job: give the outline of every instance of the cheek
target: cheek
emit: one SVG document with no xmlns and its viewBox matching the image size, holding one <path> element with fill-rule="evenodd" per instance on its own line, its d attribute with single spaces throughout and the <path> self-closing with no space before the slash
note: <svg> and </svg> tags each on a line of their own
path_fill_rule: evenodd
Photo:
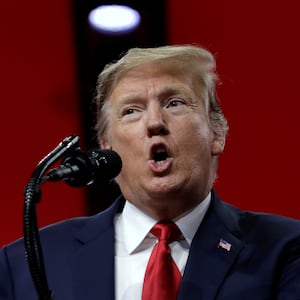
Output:
<svg viewBox="0 0 300 300">
<path fill-rule="evenodd" d="M 112 135 L 111 141 L 112 149 L 117 152 L 120 156 L 122 160 L 123 164 L 123 168 L 124 170 L 128 168 L 132 170 L 136 168 L 139 162 L 144 156 L 143 148 L 142 139 L 137 138 L 133 135 L 128 133 L 123 133 L 125 134 L 118 134 Z"/>
<path fill-rule="evenodd" d="M 186 122 L 182 122 L 177 124 L 175 129 L 174 131 L 174 135 L 180 137 L 183 142 L 183 146 L 186 145 L 194 145 L 196 148 L 198 144 L 203 146 L 206 145 L 211 145 L 213 138 L 213 133 L 208 124 L 206 120 L 199 119 L 199 117 L 194 119 L 192 118 Z"/>
<path fill-rule="evenodd" d="M 144 154 L 143 151 L 145 137 L 144 135 L 145 131 L 141 125 L 142 124 L 136 124 L 128 126 L 124 126 L 117 123 L 115 126 L 112 126 L 110 137 L 111 145 L 113 150 L 114 150 L 125 157 L 130 157 L 134 159 Z"/>
</svg>

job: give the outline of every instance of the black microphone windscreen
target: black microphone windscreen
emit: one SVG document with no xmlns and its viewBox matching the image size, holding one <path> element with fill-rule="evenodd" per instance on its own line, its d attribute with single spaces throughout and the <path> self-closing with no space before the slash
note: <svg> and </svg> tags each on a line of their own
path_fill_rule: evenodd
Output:
<svg viewBox="0 0 300 300">
<path fill-rule="evenodd" d="M 102 149 L 98 149 L 96 150 L 92 150 L 88 153 L 91 159 L 96 165 L 95 170 L 95 174 L 96 178 L 99 178 L 105 180 L 110 180 L 114 178 L 120 173 L 122 166 L 122 162 L 120 157 L 119 154 L 112 150 Z"/>
<path fill-rule="evenodd" d="M 47 174 L 47 180 L 52 181 L 64 180 L 68 184 L 74 187 L 78 187 L 87 185 L 92 184 L 95 180 L 108 181 L 116 177 L 120 173 L 122 166 L 122 162 L 120 156 L 116 152 L 112 150 L 100 149 L 96 149 L 90 151 L 86 153 L 77 150 L 73 152 L 68 156 L 64 158 L 60 166 Z"/>
</svg>

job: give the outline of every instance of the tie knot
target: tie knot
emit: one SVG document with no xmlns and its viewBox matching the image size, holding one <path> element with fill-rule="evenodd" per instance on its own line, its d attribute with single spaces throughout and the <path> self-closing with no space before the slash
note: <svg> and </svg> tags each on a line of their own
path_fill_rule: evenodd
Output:
<svg viewBox="0 0 300 300">
<path fill-rule="evenodd" d="M 171 221 L 161 221 L 156 224 L 155 224 L 151 230 L 151 233 L 156 236 L 159 240 L 160 241 L 165 240 L 169 243 L 174 242 L 172 241 L 178 240 L 181 235 L 181 233 L 179 229 L 175 223 Z"/>
</svg>

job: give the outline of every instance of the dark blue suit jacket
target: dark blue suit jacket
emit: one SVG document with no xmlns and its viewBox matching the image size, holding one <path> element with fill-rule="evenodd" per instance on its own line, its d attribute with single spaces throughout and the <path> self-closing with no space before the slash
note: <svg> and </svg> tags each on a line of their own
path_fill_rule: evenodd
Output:
<svg viewBox="0 0 300 300">
<path fill-rule="evenodd" d="M 178 298 L 180 300 L 210 300 L 214 299 L 223 300 L 265 300 L 269 299 L 286 300 L 300 300 L 300 221 L 272 215 L 246 212 L 238 209 L 219 200 L 213 191 L 211 205 L 193 240 L 190 251 Z M 97 299 L 114 300 L 114 216 L 124 201 L 121 197 L 109 209 L 94 216 L 69 220 L 44 228 L 41 232 L 41 236 L 49 287 L 54 290 L 56 300 L 93 300 Z M 37 298 L 24 255 L 23 241 L 19 240 L 2 249 L 0 256 L 0 300 L 33 300 Z M 231 245 L 230 251 L 218 246 L 221 238 Z"/>
</svg>

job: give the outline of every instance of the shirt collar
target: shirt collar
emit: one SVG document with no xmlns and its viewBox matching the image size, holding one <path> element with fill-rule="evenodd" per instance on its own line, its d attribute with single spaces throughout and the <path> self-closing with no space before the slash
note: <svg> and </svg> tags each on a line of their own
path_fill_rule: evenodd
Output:
<svg viewBox="0 0 300 300">
<path fill-rule="evenodd" d="M 145 239 L 153 226 L 157 223 L 157 221 L 144 213 L 131 203 L 126 201 L 122 213 L 118 216 L 116 226 L 117 239 L 121 242 L 129 254 L 133 253 L 138 247 Z M 209 193 L 207 197 L 194 208 L 183 215 L 173 220 L 182 232 L 183 236 L 189 245 L 190 245 L 195 234 L 199 226 L 202 221 L 209 206 L 211 198 L 211 193 Z"/>
<path fill-rule="evenodd" d="M 117 220 L 116 227 L 117 238 L 125 248 L 128 253 L 130 254 L 140 245 L 147 235 L 151 229 L 157 221 L 144 213 L 131 203 L 128 201 L 126 201 L 122 212 Z"/>
<path fill-rule="evenodd" d="M 207 197 L 202 201 L 194 208 L 189 211 L 183 215 L 179 217 L 172 221 L 174 221 L 181 231 L 184 237 L 190 246 L 193 238 L 205 215 L 207 211 L 210 204 L 211 198 L 211 193 L 209 193 Z"/>
</svg>

